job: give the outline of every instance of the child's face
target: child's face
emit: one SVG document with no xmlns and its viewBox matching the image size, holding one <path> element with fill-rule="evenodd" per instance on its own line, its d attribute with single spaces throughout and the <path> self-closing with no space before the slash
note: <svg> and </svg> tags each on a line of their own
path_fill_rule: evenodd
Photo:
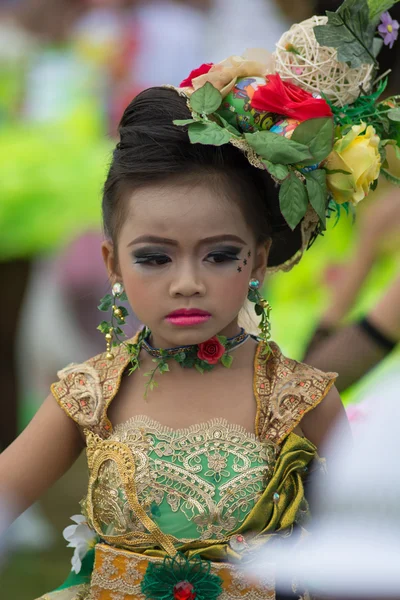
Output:
<svg viewBox="0 0 400 600">
<path fill-rule="evenodd" d="M 267 248 L 257 247 L 254 236 L 244 219 L 240 207 L 206 185 L 156 185 L 137 189 L 130 199 L 126 217 L 118 238 L 118 262 L 116 275 L 112 244 L 106 242 L 103 247 L 104 257 L 112 279 L 122 280 L 130 303 L 137 317 L 152 330 L 154 344 L 163 347 L 200 343 L 217 334 L 232 336 L 238 332 L 237 317 L 246 297 L 249 282 L 252 277 L 263 280 L 267 258 Z M 170 316 L 174 311 L 197 309 L 201 314 L 183 315 Z"/>
</svg>

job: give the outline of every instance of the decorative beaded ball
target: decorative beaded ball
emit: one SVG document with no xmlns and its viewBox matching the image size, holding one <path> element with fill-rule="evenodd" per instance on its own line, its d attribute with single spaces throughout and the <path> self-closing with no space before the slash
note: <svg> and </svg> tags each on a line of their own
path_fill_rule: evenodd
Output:
<svg viewBox="0 0 400 600">
<path fill-rule="evenodd" d="M 293 25 L 281 38 L 277 44 L 274 54 L 276 61 L 276 70 L 284 80 L 288 80 L 313 94 L 324 94 L 335 106 L 342 106 L 353 103 L 359 95 L 361 89 L 365 92 L 369 92 L 374 74 L 374 64 L 365 64 L 358 68 L 351 68 L 347 64 L 337 60 L 337 52 L 335 48 L 320 46 L 315 37 L 314 27 L 318 25 L 325 25 L 329 19 L 325 16 L 315 16 L 298 24 Z"/>
<path fill-rule="evenodd" d="M 287 118 L 279 121 L 271 127 L 270 131 L 277 134 L 285 137 L 289 139 L 292 137 L 293 132 L 300 123 L 297 119 Z"/>
<path fill-rule="evenodd" d="M 247 133 L 252 133 L 256 131 L 267 130 L 273 125 L 274 120 L 272 114 L 268 112 L 260 112 L 251 107 L 251 100 L 258 87 L 266 84 L 266 79 L 262 77 L 244 77 L 238 79 L 233 90 L 225 97 L 220 109 L 216 112 L 238 130 Z"/>
</svg>

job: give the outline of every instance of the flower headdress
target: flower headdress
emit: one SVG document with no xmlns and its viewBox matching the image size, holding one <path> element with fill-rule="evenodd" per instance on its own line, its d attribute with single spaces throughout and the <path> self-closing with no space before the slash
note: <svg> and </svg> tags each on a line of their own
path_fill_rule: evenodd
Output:
<svg viewBox="0 0 400 600">
<path fill-rule="evenodd" d="M 400 95 L 380 101 L 387 82 L 385 78 L 377 77 L 378 66 L 377 57 L 384 43 L 391 48 L 398 34 L 399 24 L 386 12 L 399 0 L 346 0 L 336 12 L 327 12 L 325 17 L 314 17 L 294 26 L 282 36 L 273 54 L 258 50 L 249 50 L 242 56 L 233 56 L 217 64 L 204 64 L 191 72 L 176 91 L 186 98 L 192 119 L 174 121 L 174 125 L 186 127 L 191 143 L 216 145 L 231 144 L 243 151 L 252 166 L 268 171 L 279 187 L 279 205 L 288 233 L 282 244 L 290 247 L 291 255 L 270 264 L 271 270 L 291 268 L 318 234 L 325 230 L 327 217 L 333 210 L 340 214 L 342 206 L 347 212 L 377 186 L 380 173 L 398 185 L 400 180 L 390 173 L 386 157 L 387 146 L 394 145 L 396 157 L 400 159 Z"/>
</svg>

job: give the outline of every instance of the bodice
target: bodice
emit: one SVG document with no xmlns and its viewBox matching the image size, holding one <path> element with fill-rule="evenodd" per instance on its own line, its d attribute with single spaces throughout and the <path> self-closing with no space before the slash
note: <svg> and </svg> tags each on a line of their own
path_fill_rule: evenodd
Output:
<svg viewBox="0 0 400 600">
<path fill-rule="evenodd" d="M 114 427 L 108 417 L 108 407 L 117 394 L 121 380 L 129 367 L 130 357 L 125 346 L 115 349 L 113 361 L 109 361 L 101 354 L 80 365 L 71 365 L 59 373 L 60 380 L 52 386 L 52 392 L 61 407 L 79 426 L 86 440 L 89 475 L 88 493 L 83 507 L 90 525 L 108 545 L 148 553 L 174 555 L 178 546 L 187 551 L 194 549 L 207 559 L 226 560 L 228 554 L 237 552 L 230 543 L 235 536 L 267 536 L 291 527 L 304 507 L 304 491 L 302 480 L 306 467 L 315 455 L 315 446 L 307 440 L 299 438 L 293 432 L 305 413 L 314 408 L 326 395 L 333 383 L 336 374 L 326 373 L 285 357 L 276 344 L 271 343 L 272 351 L 266 361 L 261 341 L 254 358 L 254 394 L 257 410 L 254 434 L 219 418 L 187 429 L 172 430 L 146 417 L 136 416 L 126 423 Z"/>
<path fill-rule="evenodd" d="M 116 426 L 109 439 L 126 445 L 133 455 L 135 464 L 135 486 L 139 502 L 149 516 L 164 533 L 172 536 L 182 542 L 198 539 L 223 538 L 241 525 L 260 497 L 272 474 L 276 455 L 276 446 L 269 442 L 263 442 L 240 426 L 231 424 L 221 418 L 184 429 L 174 430 L 144 416 L 138 416 L 121 425 Z M 141 521 L 136 518 L 123 489 L 117 463 L 107 459 L 102 465 L 93 488 L 91 500 L 97 519 L 104 534 L 125 536 L 132 531 L 145 531 Z"/>
</svg>

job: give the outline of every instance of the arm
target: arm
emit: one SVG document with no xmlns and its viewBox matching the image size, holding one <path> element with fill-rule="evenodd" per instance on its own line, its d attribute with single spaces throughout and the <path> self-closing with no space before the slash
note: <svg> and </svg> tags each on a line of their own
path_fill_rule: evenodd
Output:
<svg viewBox="0 0 400 600">
<path fill-rule="evenodd" d="M 352 307 L 366 278 L 375 262 L 381 248 L 384 243 L 390 240 L 398 244 L 398 238 L 400 231 L 400 204 L 397 189 L 391 188 L 388 193 L 377 201 L 366 207 L 360 216 L 358 239 L 351 261 L 344 270 L 342 277 L 336 282 L 329 305 L 321 319 L 321 325 L 329 328 L 337 326 L 348 313 Z"/>
<path fill-rule="evenodd" d="M 0 456 L 0 500 L 12 502 L 12 518 L 15 518 L 33 503 L 70 468 L 83 450 L 84 444 L 76 425 L 59 407 L 51 394 L 45 401 L 26 429 L 20 435 Z"/>
<path fill-rule="evenodd" d="M 389 354 L 400 340 L 400 275 L 367 316 L 368 328 L 363 321 L 351 324 L 329 334 L 324 338 L 316 339 L 310 347 L 304 360 L 309 364 L 325 371 L 335 371 L 339 373 L 337 384 L 339 391 L 343 391 L 363 376 Z"/>
<path fill-rule="evenodd" d="M 339 394 L 336 387 L 332 387 L 324 399 L 312 410 L 305 414 L 300 424 L 303 433 L 317 448 L 319 452 L 327 440 L 332 429 L 340 420 L 343 424 L 343 430 L 347 440 L 351 437 L 350 426 L 347 419 L 346 413 Z"/>
</svg>

